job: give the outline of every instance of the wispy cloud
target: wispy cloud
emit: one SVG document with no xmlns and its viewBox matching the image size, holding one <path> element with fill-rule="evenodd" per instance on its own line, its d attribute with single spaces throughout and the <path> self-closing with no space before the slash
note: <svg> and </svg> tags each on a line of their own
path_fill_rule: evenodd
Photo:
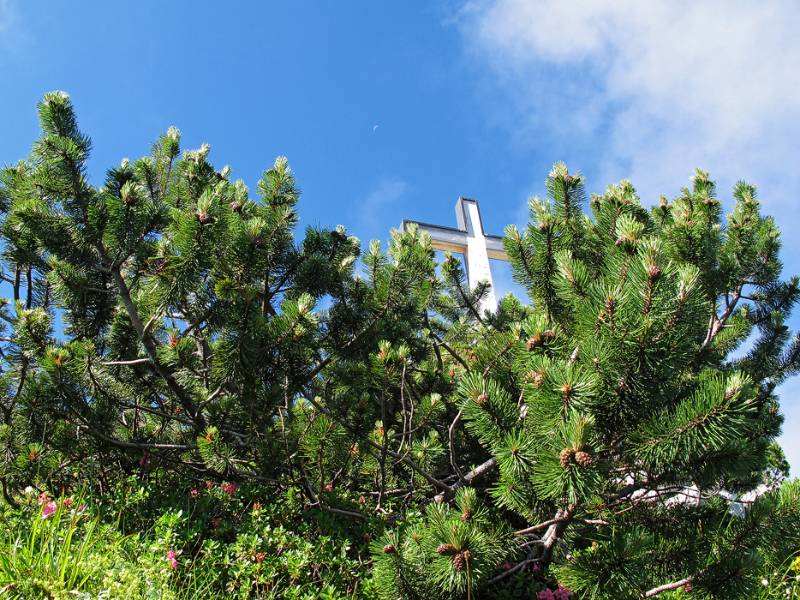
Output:
<svg viewBox="0 0 800 600">
<path fill-rule="evenodd" d="M 21 19 L 18 0 L 0 0 L 0 61 L 4 58 L 3 54 L 15 61 L 26 60 L 25 53 L 30 47 L 31 38 Z"/>
<path fill-rule="evenodd" d="M 518 136 L 540 144 L 543 133 L 550 142 L 574 145 L 591 141 L 604 167 L 600 174 L 612 178 L 627 176 L 649 195 L 677 189 L 699 165 L 710 169 L 722 180 L 745 177 L 767 183 L 783 208 L 789 205 L 790 192 L 798 191 L 796 144 L 800 130 L 800 78 L 796 67 L 800 62 L 800 6 L 790 1 L 766 3 L 694 2 L 639 2 L 635 0 L 579 0 L 575 2 L 503 0 L 468 4 L 459 19 L 470 48 L 489 65 L 503 85 L 511 104 L 499 106 Z M 780 185 L 771 185 L 770 178 L 780 178 Z"/>
<path fill-rule="evenodd" d="M 358 227 L 357 234 L 379 238 L 385 237 L 385 231 L 387 220 L 396 221 L 395 227 L 400 225 L 402 208 L 401 199 L 408 190 L 408 185 L 406 181 L 397 177 L 389 177 L 381 180 L 377 184 L 357 206 L 358 211 L 356 220 Z"/>
<path fill-rule="evenodd" d="M 0 0 L 0 36 L 4 35 L 14 24 L 16 20 L 16 9 L 13 0 Z"/>
<path fill-rule="evenodd" d="M 719 196 L 724 200 L 735 180 L 745 179 L 757 185 L 766 211 L 774 215 L 783 231 L 787 271 L 800 271 L 800 256 L 791 250 L 800 246 L 800 215 L 796 198 L 800 198 L 800 41 L 800 5 L 790 0 L 763 3 L 716 0 L 700 3 L 691 1 L 579 0 L 570 3 L 557 0 L 481 0 L 465 3 L 456 21 L 464 35 L 465 45 L 477 64 L 484 66 L 485 92 L 490 95 L 493 119 L 507 128 L 511 142 L 553 154 L 552 161 L 569 155 L 587 163 L 571 165 L 594 175 L 589 187 L 600 192 L 601 185 L 623 178 L 631 179 L 646 202 L 653 203 L 661 193 L 671 196 L 686 184 L 695 167 L 707 168 L 720 185 Z M 800 413 L 793 391 L 800 389 L 792 382 L 781 389 L 787 417 L 783 442 L 795 468 L 800 468 L 800 446 L 791 440 L 800 437 Z"/>
</svg>

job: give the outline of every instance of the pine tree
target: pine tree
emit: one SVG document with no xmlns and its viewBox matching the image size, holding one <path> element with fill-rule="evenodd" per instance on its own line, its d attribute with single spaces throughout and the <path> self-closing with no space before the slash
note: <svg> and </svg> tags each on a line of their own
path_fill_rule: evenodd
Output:
<svg viewBox="0 0 800 600">
<path fill-rule="evenodd" d="M 294 241 L 299 190 L 285 158 L 279 157 L 258 182 L 258 198 L 253 198 L 242 181 L 231 181 L 229 166 L 217 171 L 209 161 L 209 145 L 181 152 L 179 131 L 173 127 L 156 141 L 150 155 L 109 169 L 102 186 L 91 185 L 87 172 L 91 141 L 79 129 L 72 104 L 66 93 L 48 93 L 39 105 L 42 134 L 28 159 L 3 170 L 0 188 L 5 286 L 14 297 L 0 308 L 4 394 L 0 430 L 0 480 L 9 503 L 26 484 L 55 489 L 64 486 L 108 484 L 131 473 L 168 483 L 176 477 L 267 482 L 289 475 L 284 481 L 306 485 L 309 502 L 335 477 L 328 467 L 343 459 L 365 433 L 358 402 L 326 396 L 326 390 L 371 378 L 381 365 L 347 372 L 340 364 L 367 365 L 381 338 L 398 344 L 417 335 L 435 278 L 432 256 L 410 235 L 396 235 L 387 255 L 375 244 L 364 258 L 366 279 L 356 270 L 361 244 L 342 227 L 331 230 L 308 229 L 299 244 Z M 316 461 L 324 438 L 337 453 Z M 298 433 L 309 419 L 315 434 L 310 437 Z M 324 417 L 341 404 L 336 422 Z M 374 422 L 379 411 L 366 410 Z M 360 418 L 350 424 L 347 411 Z"/>
<path fill-rule="evenodd" d="M 371 540 L 375 585 L 384 598 L 568 597 L 610 599 L 679 595 L 718 598 L 752 597 L 761 577 L 800 549 L 800 487 L 790 481 L 736 511 L 729 498 L 762 484 L 775 488 L 788 470 L 775 439 L 782 423 L 775 388 L 799 369 L 800 342 L 785 325 L 800 292 L 798 279 L 781 280 L 780 237 L 772 219 L 762 216 L 753 186 L 736 184 L 733 211 L 724 219 L 709 175 L 699 171 L 675 201 L 646 210 L 627 181 L 590 200 L 587 216 L 583 178 L 558 163 L 547 179 L 548 199 L 531 201 L 531 222 L 523 232 L 508 227 L 505 242 L 516 280 L 529 292 L 530 305 L 506 296 L 494 314 L 478 309 L 487 285 L 469 289 L 460 261 L 447 255 L 438 276 L 431 241 L 418 231 L 393 232 L 386 250 L 375 240 L 365 250 L 344 228 L 310 229 L 296 242 L 298 186 L 285 158 L 278 158 L 258 182 L 258 198 L 209 162 L 209 146 L 181 151 L 179 130 L 172 128 L 157 140 L 149 156 L 109 169 L 101 186 L 92 185 L 87 170 L 91 142 L 80 130 L 68 95 L 47 93 L 38 109 L 43 132 L 28 159 L 0 171 L 3 250 L 0 356 L 4 393 L 0 405 L 0 482 L 6 502 L 14 504 L 24 486 L 81 488 L 99 494 L 131 474 L 165 488 L 201 480 L 250 482 L 264 494 L 290 489 L 305 507 L 360 526 Z"/>
<path fill-rule="evenodd" d="M 743 518 L 733 516 L 723 493 L 743 493 L 770 479 L 783 458 L 773 441 L 781 426 L 775 387 L 798 370 L 798 337 L 790 339 L 784 322 L 798 297 L 798 279 L 780 280 L 779 234 L 772 219 L 761 215 L 754 187 L 739 182 L 734 189 L 735 207 L 725 222 L 709 175 L 698 170 L 689 190 L 649 211 L 642 206 L 631 184 L 624 182 L 591 199 L 592 216 L 584 215 L 584 180 L 557 163 L 547 180 L 548 200 L 531 200 L 531 222 L 523 232 L 509 226 L 505 240 L 516 281 L 528 290 L 532 303 L 524 307 L 507 297 L 496 315 L 479 315 L 444 299 L 442 346 L 450 348 L 457 365 L 452 401 L 458 411 L 449 428 L 449 452 L 454 476 L 449 487 L 440 491 L 420 522 L 391 532 L 393 554 L 375 553 L 376 574 L 388 598 L 490 595 L 505 583 L 528 580 L 530 590 L 565 598 L 570 590 L 579 598 L 641 598 L 677 590 L 714 598 L 744 597 L 754 590 L 766 556 L 787 556 L 800 548 L 798 485 L 759 498 Z M 468 584 L 455 564 L 446 567 L 434 548 L 468 548 L 472 562 L 481 563 Z M 465 528 L 456 516 L 464 493 L 479 500 L 484 517 Z M 444 271 L 456 283 L 459 276 L 446 261 Z M 448 508 L 455 491 L 456 509 Z"/>
</svg>

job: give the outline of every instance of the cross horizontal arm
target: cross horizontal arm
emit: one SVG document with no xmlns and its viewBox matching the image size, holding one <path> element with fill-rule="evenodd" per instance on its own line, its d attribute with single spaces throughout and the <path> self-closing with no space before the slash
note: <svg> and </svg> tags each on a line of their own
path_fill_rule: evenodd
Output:
<svg viewBox="0 0 800 600">
<path fill-rule="evenodd" d="M 431 237 L 433 249 L 444 250 L 459 253 L 464 253 L 467 248 L 467 233 L 458 229 L 444 226 L 438 226 L 415 221 L 406 221 L 404 220 L 402 224 L 403 230 L 407 230 L 410 225 L 415 224 L 419 231 L 427 233 Z"/>
<path fill-rule="evenodd" d="M 509 261 L 509 258 L 504 246 L 502 236 L 487 235 L 485 238 L 487 252 L 490 259 Z"/>
</svg>

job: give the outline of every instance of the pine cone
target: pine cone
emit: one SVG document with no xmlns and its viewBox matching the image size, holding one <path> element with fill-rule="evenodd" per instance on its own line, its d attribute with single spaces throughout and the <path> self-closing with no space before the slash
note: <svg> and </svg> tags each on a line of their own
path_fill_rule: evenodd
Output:
<svg viewBox="0 0 800 600">
<path fill-rule="evenodd" d="M 443 543 L 437 547 L 436 552 L 441 555 L 454 555 L 457 551 L 456 547 L 452 544 L 447 543 Z"/>
<path fill-rule="evenodd" d="M 466 509 L 462 512 L 461 516 L 461 520 L 465 522 L 470 520 L 471 519 L 473 514 L 471 510 L 470 509 Z"/>
<path fill-rule="evenodd" d="M 234 212 L 238 213 L 241 212 L 243 204 L 237 200 L 236 201 L 232 201 L 229 205 L 230 209 Z"/>
<path fill-rule="evenodd" d="M 564 469 L 568 468 L 571 462 L 574 452 L 573 448 L 565 448 L 560 452 L 559 456 L 561 467 Z"/>
<path fill-rule="evenodd" d="M 475 401 L 480 406 L 484 406 L 489 399 L 489 395 L 484 392 L 482 392 L 482 393 L 478 395 Z"/>
<path fill-rule="evenodd" d="M 593 463 L 593 459 L 591 455 L 587 452 L 583 451 L 579 451 L 575 453 L 575 460 L 580 466 L 584 467 L 588 467 Z"/>
<path fill-rule="evenodd" d="M 531 351 L 540 346 L 541 346 L 543 340 L 541 334 L 536 334 L 528 339 L 526 344 L 528 351 Z"/>
<path fill-rule="evenodd" d="M 212 219 L 211 215 L 207 212 L 206 211 L 202 211 L 198 213 L 197 212 L 197 217 L 198 221 L 202 224 L 206 224 L 210 222 Z"/>
<path fill-rule="evenodd" d="M 653 280 L 657 279 L 661 274 L 661 270 L 658 265 L 654 264 L 648 265 L 647 271 L 649 278 Z"/>
<path fill-rule="evenodd" d="M 471 559 L 471 554 L 469 550 L 463 550 L 455 555 L 453 558 L 453 564 L 454 568 L 458 571 L 463 571 L 465 564 Z"/>
<path fill-rule="evenodd" d="M 452 561 L 454 568 L 458 571 L 463 571 L 464 567 L 464 562 L 463 553 L 460 552 L 454 556 Z"/>
<path fill-rule="evenodd" d="M 541 386 L 544 381 L 545 377 L 544 371 L 531 371 L 527 374 L 527 378 L 530 383 L 536 387 Z"/>
<path fill-rule="evenodd" d="M 397 551 L 395 545 L 390 543 L 390 544 L 385 545 L 383 548 L 383 553 L 386 554 L 393 554 Z"/>
</svg>

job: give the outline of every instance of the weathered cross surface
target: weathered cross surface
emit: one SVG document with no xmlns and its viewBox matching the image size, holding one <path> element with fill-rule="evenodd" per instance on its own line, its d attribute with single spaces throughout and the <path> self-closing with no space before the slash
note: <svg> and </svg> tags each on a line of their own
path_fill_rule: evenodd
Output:
<svg viewBox="0 0 800 600">
<path fill-rule="evenodd" d="M 431 236 L 433 248 L 463 254 L 469 284 L 472 289 L 482 282 L 488 282 L 491 286 L 481 303 L 481 309 L 495 312 L 497 308 L 497 301 L 490 268 L 490 259 L 509 261 L 500 236 L 487 235 L 484 230 L 477 201 L 459 197 L 455 206 L 457 228 L 433 225 L 415 221 L 403 221 L 402 227 L 405 231 L 412 224 Z"/>
</svg>

